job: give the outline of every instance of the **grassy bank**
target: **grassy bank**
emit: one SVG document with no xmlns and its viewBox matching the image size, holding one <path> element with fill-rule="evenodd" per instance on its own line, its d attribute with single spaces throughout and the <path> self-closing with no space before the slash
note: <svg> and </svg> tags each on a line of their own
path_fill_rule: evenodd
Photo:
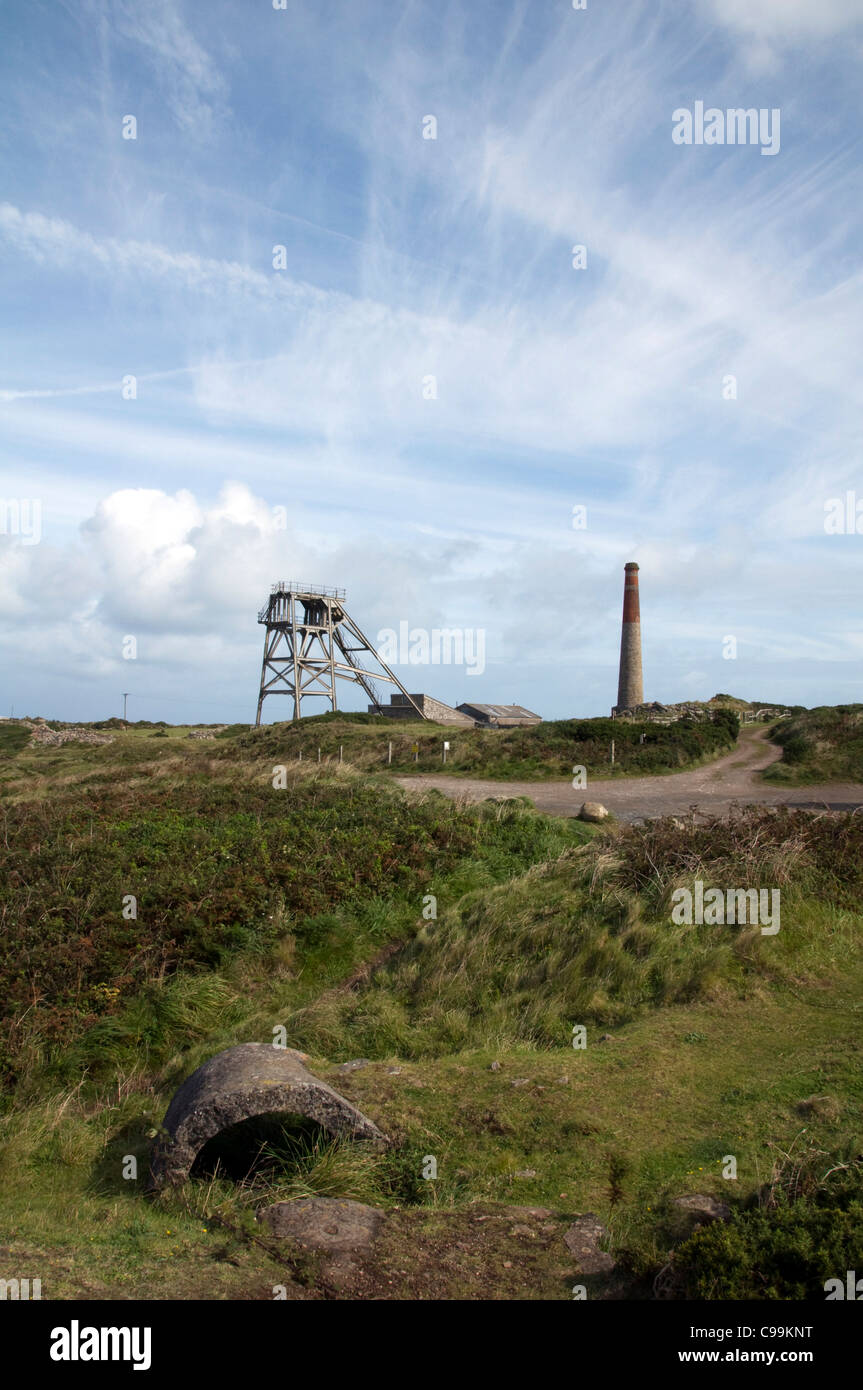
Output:
<svg viewBox="0 0 863 1390">
<path fill-rule="evenodd" d="M 798 712 L 774 728 L 770 736 L 783 750 L 782 759 L 765 773 L 766 779 L 779 784 L 801 785 L 839 781 L 863 783 L 863 704 L 824 707 Z"/>
<path fill-rule="evenodd" d="M 813 819 L 805 814 L 752 809 L 746 817 L 691 827 L 668 820 L 622 829 L 614 839 L 571 851 L 496 889 L 467 894 L 439 922 L 424 924 L 410 945 L 356 998 L 329 997 L 304 1008 L 291 1021 L 291 1032 L 305 1048 L 327 1055 L 354 1047 L 365 1055 L 441 1056 L 467 1046 L 488 1046 L 494 1038 L 541 1048 L 565 1046 L 575 1023 L 614 1027 L 627 1023 L 648 1009 L 725 995 L 753 998 L 770 985 L 790 986 L 801 973 L 840 971 L 843 953 L 858 950 L 857 913 L 863 888 L 863 824 L 858 817 Z M 671 894 L 697 880 L 725 891 L 743 884 L 779 888 L 784 914 L 777 939 L 762 936 L 758 926 L 674 925 Z M 818 904 L 830 904 L 829 924 Z"/>
<path fill-rule="evenodd" d="M 572 776 L 574 766 L 584 766 L 592 778 L 656 774 L 678 771 L 716 757 L 734 746 L 738 726 L 734 715 L 724 715 L 715 722 L 681 720 L 668 726 L 607 719 L 549 721 L 527 729 L 478 729 L 380 719 L 371 715 L 325 715 L 269 726 L 239 738 L 241 746 L 281 759 L 313 761 L 338 759 L 340 747 L 344 759 L 360 770 L 388 769 L 400 773 L 439 773 L 504 780 L 539 780 Z M 442 744 L 445 740 L 450 746 L 444 765 Z"/>
</svg>

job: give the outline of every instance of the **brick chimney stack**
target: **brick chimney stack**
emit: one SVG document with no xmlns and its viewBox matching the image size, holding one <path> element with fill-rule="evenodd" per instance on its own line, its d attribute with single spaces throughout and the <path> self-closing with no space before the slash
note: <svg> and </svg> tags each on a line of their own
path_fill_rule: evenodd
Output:
<svg viewBox="0 0 863 1390">
<path fill-rule="evenodd" d="M 633 707 L 644 703 L 642 669 L 640 613 L 638 578 L 639 565 L 633 562 L 625 564 L 625 577 L 617 710 Z"/>
</svg>

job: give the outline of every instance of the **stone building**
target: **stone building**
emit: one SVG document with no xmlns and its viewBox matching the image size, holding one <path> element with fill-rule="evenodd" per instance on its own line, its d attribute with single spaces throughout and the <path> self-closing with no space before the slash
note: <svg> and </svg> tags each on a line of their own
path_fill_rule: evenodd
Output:
<svg viewBox="0 0 863 1390">
<path fill-rule="evenodd" d="M 457 710 L 426 694 L 411 694 L 410 698 L 416 706 L 411 704 L 406 696 L 400 693 L 391 695 L 389 705 L 368 705 L 368 712 L 394 719 L 413 720 L 418 719 L 417 708 L 425 718 L 441 724 L 451 724 L 465 726 L 472 724 L 473 720 L 462 714 Z"/>
</svg>

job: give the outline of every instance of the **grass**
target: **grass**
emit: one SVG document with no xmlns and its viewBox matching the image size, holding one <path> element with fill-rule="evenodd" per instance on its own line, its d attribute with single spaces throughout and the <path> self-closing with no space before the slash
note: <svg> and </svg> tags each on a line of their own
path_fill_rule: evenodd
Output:
<svg viewBox="0 0 863 1390">
<path fill-rule="evenodd" d="M 592 778 L 674 772 L 708 761 L 735 745 L 736 721 L 725 716 L 715 722 L 683 720 L 669 725 L 602 719 L 548 721 L 530 728 L 494 730 L 382 719 L 372 715 L 324 715 L 268 726 L 238 738 L 241 746 L 284 761 L 298 760 L 300 753 L 306 762 L 338 759 L 339 753 L 356 768 L 369 771 L 384 769 L 402 774 L 427 773 L 529 781 L 572 776 L 575 766 L 584 766 Z M 444 740 L 451 745 L 444 765 L 442 747 Z M 614 740 L 614 764 L 610 759 Z"/>
<path fill-rule="evenodd" d="M 253 1213 L 266 1202 L 323 1194 L 370 1202 L 388 1212 L 382 1253 L 369 1263 L 359 1297 L 571 1297 L 572 1270 L 561 1236 L 575 1213 L 598 1212 L 635 1295 L 650 1296 L 659 1274 L 676 1296 L 749 1297 L 746 1269 L 764 1270 L 768 1289 L 818 1289 L 823 1265 L 860 1249 L 859 1174 L 853 1163 L 863 1149 L 861 1044 L 863 835 L 860 818 L 752 809 L 730 821 L 592 830 L 578 822 L 545 818 L 517 800 L 462 808 L 435 794 L 409 799 L 384 779 L 332 764 L 289 766 L 284 791 L 271 786 L 275 749 L 234 736 L 204 744 L 133 730 L 106 747 L 22 749 L 4 768 L 1 984 L 6 1021 L 6 1092 L 0 1119 L 0 1277 L 42 1277 L 44 1297 L 270 1298 L 278 1284 L 293 1298 L 339 1296 L 318 1264 L 264 1239 Z M 175 1086 L 209 1055 L 243 1040 L 270 1041 L 277 1025 L 311 1054 L 310 1067 L 366 1112 L 394 1141 L 382 1155 L 284 1123 L 220 1140 L 183 1190 L 146 1197 L 148 1150 Z M 718 886 L 777 885 L 782 891 L 782 930 L 773 938 L 739 927 L 673 927 L 670 893 L 697 878 Z M 694 1190 L 723 1198 L 735 1211 L 731 1227 L 681 1246 L 671 1199 Z M 547 1235 L 520 1236 L 509 1208 L 531 1204 L 553 1211 Z M 816 1155 L 795 1211 L 783 1155 Z M 821 1190 L 825 1172 L 847 1164 L 842 1197 Z M 810 1236 L 824 1257 L 792 1264 Z M 122 918 L 124 894 L 137 894 L 138 920 Z M 361 1056 L 368 1063 L 344 1075 L 335 1065 Z M 573 1047 L 573 1026 L 586 1027 L 586 1048 Z M 721 1177 L 729 1154 L 737 1160 L 736 1180 Z"/>
<path fill-rule="evenodd" d="M 770 737 L 783 748 L 783 758 L 764 773 L 766 780 L 785 785 L 803 785 L 835 781 L 863 783 L 863 704 L 833 706 L 795 712 L 792 717 L 775 726 Z"/>
<path fill-rule="evenodd" d="M 85 1066 L 95 1073 L 142 1057 L 157 1066 L 181 1039 L 205 1036 L 218 1018 L 228 1030 L 242 1027 L 241 994 L 255 994 L 248 980 L 281 973 L 283 992 L 298 1001 L 355 968 L 389 942 L 412 934 L 428 898 L 444 904 L 470 889 L 504 880 L 531 864 L 590 838 L 583 824 L 539 817 L 525 804 L 456 807 L 436 793 L 409 803 L 392 785 L 361 778 L 349 768 L 289 767 L 284 788 L 274 789 L 271 764 L 210 759 L 193 747 L 178 762 L 162 759 L 152 768 L 123 761 L 124 775 L 104 777 L 105 759 L 92 759 L 99 774 L 79 776 L 46 800 L 37 792 L 4 807 L 5 873 L 0 889 L 0 922 L 16 926 L 0 933 L 0 1073 L 8 1087 L 47 1067 L 57 1083 Z"/>
<path fill-rule="evenodd" d="M 859 907 L 863 876 L 863 823 L 856 817 L 812 819 L 804 813 L 752 809 L 746 818 L 688 827 L 668 819 L 622 830 L 603 853 L 594 846 L 578 848 L 497 888 L 465 895 L 440 921 L 424 924 L 408 947 L 357 996 L 324 996 L 291 1017 L 290 1032 L 305 1049 L 334 1055 L 352 1044 L 364 1055 L 438 1056 L 498 1038 L 539 1047 L 564 1046 L 575 1023 L 619 1027 L 647 1009 L 725 994 L 754 995 L 767 983 L 792 982 L 801 973 L 837 971 L 843 956 L 859 952 Z M 745 884 L 780 888 L 783 924 L 775 941 L 761 936 L 758 926 L 676 925 L 671 920 L 671 892 L 696 880 L 725 889 Z"/>
<path fill-rule="evenodd" d="M 30 739 L 30 730 L 19 725 L 4 722 L 0 722 L 0 759 L 12 759 L 26 747 Z"/>
<path fill-rule="evenodd" d="M 310 1121 L 287 1122 L 284 1117 L 261 1117 L 239 1124 L 211 1139 L 198 1156 L 193 1172 L 194 1178 L 211 1178 L 208 1195 L 219 1189 L 222 1209 L 236 1213 L 268 1203 L 315 1197 L 332 1197 L 367 1202 L 381 1201 L 385 1195 L 380 1178 L 382 1170 L 376 1154 L 363 1145 L 333 1138 Z"/>
<path fill-rule="evenodd" d="M 750 999 L 715 1000 L 667 1008 L 635 1020 L 601 1045 L 591 1034 L 585 1052 L 501 1045 L 418 1062 L 388 1058 L 331 1081 L 396 1137 L 395 1151 L 374 1160 L 376 1205 L 456 1215 L 479 1203 L 539 1204 L 563 1213 L 562 1230 L 576 1212 L 597 1211 L 610 1227 L 615 1248 L 649 1284 L 668 1259 L 665 1214 L 669 1197 L 691 1191 L 709 1192 L 742 1206 L 770 1177 L 776 1144 L 787 1150 L 803 1128 L 816 1146 L 833 1153 L 860 1139 L 863 1122 L 859 1040 L 860 973 L 848 975 L 842 986 L 801 1000 L 793 991 L 765 994 L 754 1010 Z M 12 1152 L 3 1141 L 0 1211 L 8 1246 L 33 1253 L 29 1268 L 47 1273 L 45 1297 L 85 1289 L 115 1297 L 250 1297 L 251 1290 L 282 1282 L 266 1251 L 247 1243 L 244 1222 L 257 1202 L 285 1196 L 201 1180 L 153 1205 L 141 1199 L 140 1186 L 121 1179 L 121 1154 L 146 1151 L 146 1128 L 158 1122 L 168 1091 L 157 1089 L 106 1094 L 101 1101 L 65 1094 L 6 1118 L 0 1132 L 17 1136 Z M 832 1119 L 802 1120 L 797 1108 L 815 1089 L 831 1093 L 840 1109 Z M 611 1155 L 623 1153 L 629 1165 L 621 1199 L 611 1204 Z M 722 1159 L 731 1152 L 738 1158 L 738 1180 L 722 1181 Z M 437 1155 L 438 1180 L 422 1180 L 422 1158 Z M 351 1175 L 330 1191 L 346 1197 L 360 1190 Z M 412 1269 L 417 1255 L 406 1243 L 398 1269 Z"/>
</svg>

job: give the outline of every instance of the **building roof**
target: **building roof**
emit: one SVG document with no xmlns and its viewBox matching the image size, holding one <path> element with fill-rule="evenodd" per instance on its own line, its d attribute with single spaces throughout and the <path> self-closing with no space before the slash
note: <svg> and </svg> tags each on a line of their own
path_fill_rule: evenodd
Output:
<svg viewBox="0 0 863 1390">
<path fill-rule="evenodd" d="M 469 710 L 478 712 L 491 718 L 511 718 L 515 717 L 524 718 L 540 719 L 540 716 L 520 705 L 496 705 L 472 702 L 465 702 L 456 707 L 460 710 Z"/>
</svg>

